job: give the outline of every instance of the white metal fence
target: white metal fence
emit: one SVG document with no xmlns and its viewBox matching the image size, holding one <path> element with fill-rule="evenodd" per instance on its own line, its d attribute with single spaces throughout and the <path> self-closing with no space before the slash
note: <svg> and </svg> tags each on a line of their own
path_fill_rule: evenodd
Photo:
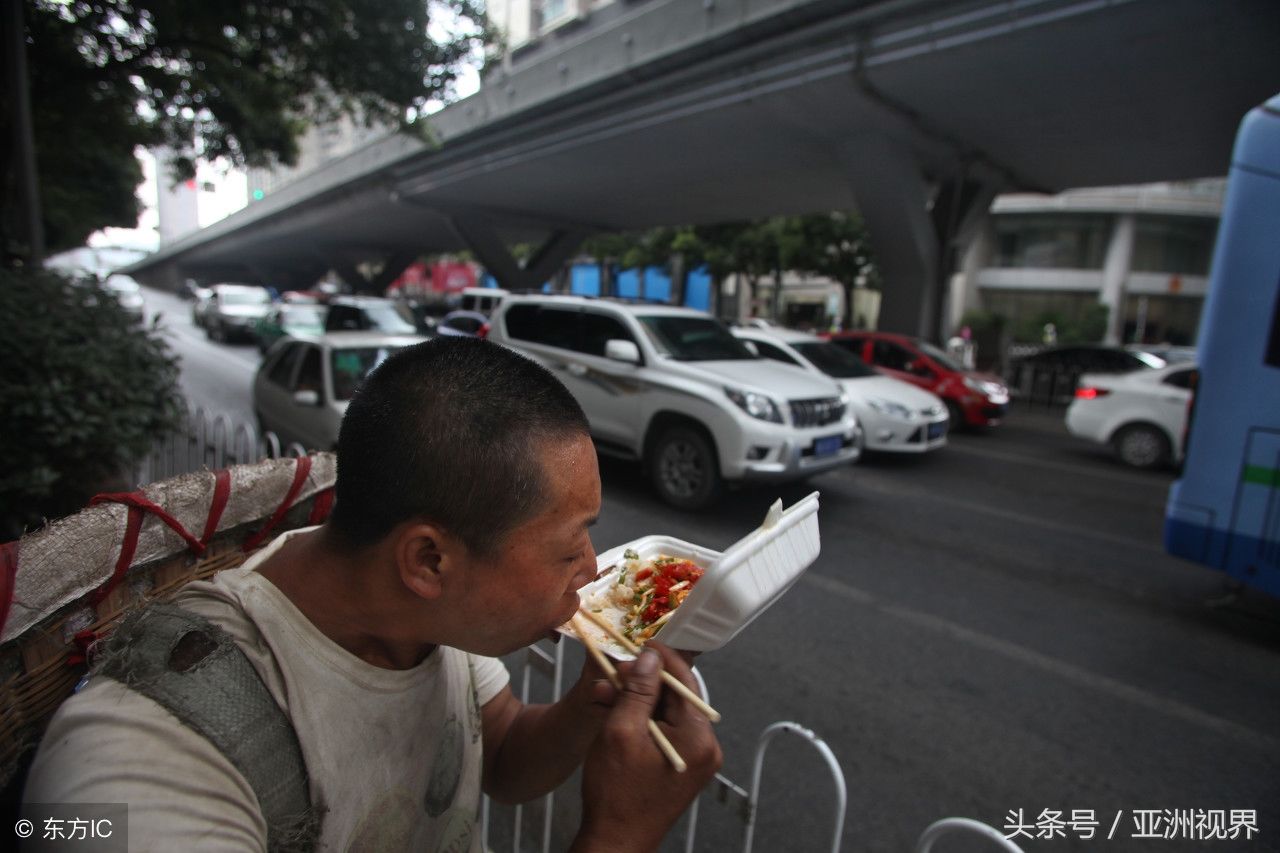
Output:
<svg viewBox="0 0 1280 853">
<path fill-rule="evenodd" d="M 208 468 L 215 471 L 232 465 L 256 462 L 264 459 L 306 455 L 307 450 L 295 442 L 283 447 L 273 432 L 259 433 L 254 425 L 235 421 L 224 413 L 209 414 L 202 407 L 188 412 L 180 429 L 154 444 L 150 453 L 135 466 L 135 482 L 141 485 Z"/>
<path fill-rule="evenodd" d="M 766 754 L 778 738 L 790 737 L 808 745 L 819 755 L 827 771 L 835 805 L 831 818 L 828 847 L 817 848 L 839 853 L 842 849 L 847 806 L 847 787 L 843 771 L 832 749 L 813 731 L 789 720 L 769 724 L 756 739 L 749 786 L 744 788 L 720 772 L 676 827 L 663 849 L 695 850 L 702 807 L 708 800 L 725 807 L 732 819 L 740 823 L 742 852 L 752 853 L 757 822 L 762 810 L 761 794 Z M 500 828 L 496 822 L 500 817 L 485 797 L 482 808 L 482 846 L 486 851 L 508 850 L 512 853 L 548 852 L 566 847 L 577 825 L 567 823 L 577 818 L 572 809 L 556 810 L 555 791 L 536 803 L 505 809 L 501 818 L 510 817 L 510 825 Z M 553 700 L 563 694 L 565 683 L 565 645 L 540 643 L 526 649 L 511 686 L 523 702 Z M 967 835 L 988 841 L 992 848 L 1010 853 L 1022 853 L 1021 849 L 993 827 L 971 819 L 953 817 L 936 821 L 921 834 L 914 848 L 915 853 L 931 853 L 941 838 Z M 533 676 L 541 676 L 544 682 L 541 698 L 533 697 Z M 810 826 L 819 818 L 813 814 L 794 815 L 794 819 Z M 704 698 L 711 700 L 700 672 L 693 670 Z M 821 780 L 806 780 L 806 792 L 816 793 Z M 534 820 L 526 821 L 528 813 L 535 812 Z"/>
</svg>

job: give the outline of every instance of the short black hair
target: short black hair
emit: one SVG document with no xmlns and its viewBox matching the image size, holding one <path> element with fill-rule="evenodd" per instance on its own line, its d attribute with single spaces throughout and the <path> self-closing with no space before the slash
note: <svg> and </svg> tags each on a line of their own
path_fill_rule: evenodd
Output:
<svg viewBox="0 0 1280 853">
<path fill-rule="evenodd" d="M 589 435 L 587 418 L 569 391 L 543 366 L 502 346 L 476 338 L 442 337 L 395 352 L 365 378 L 351 400 L 340 427 L 335 502 L 329 526 L 341 539 L 356 549 L 376 543 L 401 522 L 419 518 L 437 524 L 479 555 L 492 554 L 509 532 L 535 515 L 545 500 L 547 486 L 538 451 L 543 442 Z"/>
</svg>

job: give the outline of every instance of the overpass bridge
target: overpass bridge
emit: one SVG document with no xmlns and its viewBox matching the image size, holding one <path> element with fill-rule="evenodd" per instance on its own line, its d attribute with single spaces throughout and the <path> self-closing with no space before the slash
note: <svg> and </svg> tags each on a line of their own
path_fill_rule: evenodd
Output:
<svg viewBox="0 0 1280 853">
<path fill-rule="evenodd" d="M 332 267 L 350 278 L 357 263 L 380 262 L 387 282 L 418 254 L 470 249 L 504 286 L 538 287 L 592 233 L 857 208 L 867 222 L 885 282 L 880 327 L 936 337 L 952 250 L 997 193 L 1170 180 L 1225 174 L 1236 125 L 1247 110 L 1280 89 L 1280 3 L 1269 0 L 616 0 L 522 48 L 473 95 L 431 117 L 431 142 L 395 134 L 340 159 L 134 265 L 133 273 L 156 284 L 235 277 L 305 285 Z M 518 241 L 542 246 L 523 267 L 506 248 Z"/>
</svg>

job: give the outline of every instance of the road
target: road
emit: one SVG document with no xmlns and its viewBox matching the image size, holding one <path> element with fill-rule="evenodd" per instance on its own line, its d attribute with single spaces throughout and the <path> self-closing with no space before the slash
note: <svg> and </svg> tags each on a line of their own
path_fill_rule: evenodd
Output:
<svg viewBox="0 0 1280 853">
<path fill-rule="evenodd" d="M 1164 501 L 1174 474 L 1134 472 L 1064 432 L 1060 412 L 1016 407 L 1000 428 L 952 436 L 948 447 L 925 458 L 881 457 L 786 488 L 735 490 L 710 512 L 688 515 L 656 501 L 635 465 L 603 460 L 604 510 L 593 535 L 599 549 L 660 532 L 721 549 L 757 525 L 775 497 L 791 502 L 816 488 L 821 494 L 822 554 L 791 592 L 727 646 L 699 661 L 714 704 L 724 712 L 725 776 L 747 785 L 757 736 L 773 721 L 792 720 L 820 734 L 842 766 L 849 796 L 843 850 L 905 851 L 932 820 L 963 815 L 1006 829 L 1010 812 L 1020 810 L 1032 836 L 1049 832 L 1044 810 L 1061 811 L 1066 837 L 1019 839 L 1025 850 L 1179 850 L 1203 847 L 1187 841 L 1134 839 L 1140 810 L 1256 810 L 1257 835 L 1212 843 L 1215 850 L 1278 850 L 1280 841 L 1280 603 L 1252 593 L 1224 602 L 1220 575 L 1165 555 L 1160 544 Z M 755 850 L 828 850 L 833 791 L 820 762 L 797 742 L 777 742 L 766 766 Z M 183 356 L 184 386 L 195 401 L 248 415 L 247 389 L 256 350 L 210 344 L 179 316 L 168 319 L 170 341 Z M 730 810 L 705 797 L 697 850 L 736 850 L 741 825 Z M 155 295 L 151 310 L 188 311 L 186 304 Z M 994 849 L 960 842 L 940 850 Z M 573 804 L 561 796 L 557 806 L 572 820 Z M 1091 812 L 1097 837 L 1082 839 Z"/>
</svg>

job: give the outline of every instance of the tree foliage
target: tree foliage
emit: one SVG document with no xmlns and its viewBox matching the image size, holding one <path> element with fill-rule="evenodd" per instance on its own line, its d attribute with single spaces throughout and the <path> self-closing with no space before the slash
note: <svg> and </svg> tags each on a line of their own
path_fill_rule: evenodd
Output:
<svg viewBox="0 0 1280 853">
<path fill-rule="evenodd" d="M 5 541 L 44 518 L 57 518 L 83 506 L 87 500 L 149 449 L 154 440 L 176 427 L 184 408 L 177 390 L 178 365 L 157 332 L 139 328 L 111 294 L 92 279 L 70 279 L 48 271 L 0 270 L 0 315 L 6 318 L 6 368 L 0 372 L 0 411 L 5 412 L 0 463 L 0 541 Z"/>
<path fill-rule="evenodd" d="M 53 250 L 80 245 L 90 233 L 106 225 L 135 225 L 140 208 L 133 192 L 142 178 L 133 154 L 136 146 L 166 146 L 176 154 L 177 180 L 193 175 L 195 157 L 224 158 L 241 167 L 295 162 L 298 137 L 308 124 L 348 114 L 373 125 L 411 126 L 430 100 L 450 96 L 461 61 L 492 38 L 478 0 L 220 0 L 211 3 L 181 0 L 23 0 L 33 120 L 49 248 Z M 449 36 L 438 40 L 427 30 L 444 25 Z"/>
<path fill-rule="evenodd" d="M 860 215 L 854 212 L 837 211 L 810 215 L 790 220 L 782 231 L 783 261 L 788 267 L 828 277 L 840 283 L 844 291 L 844 327 L 853 328 L 853 293 L 858 286 L 879 287 L 879 280 L 867 231 Z"/>
</svg>

